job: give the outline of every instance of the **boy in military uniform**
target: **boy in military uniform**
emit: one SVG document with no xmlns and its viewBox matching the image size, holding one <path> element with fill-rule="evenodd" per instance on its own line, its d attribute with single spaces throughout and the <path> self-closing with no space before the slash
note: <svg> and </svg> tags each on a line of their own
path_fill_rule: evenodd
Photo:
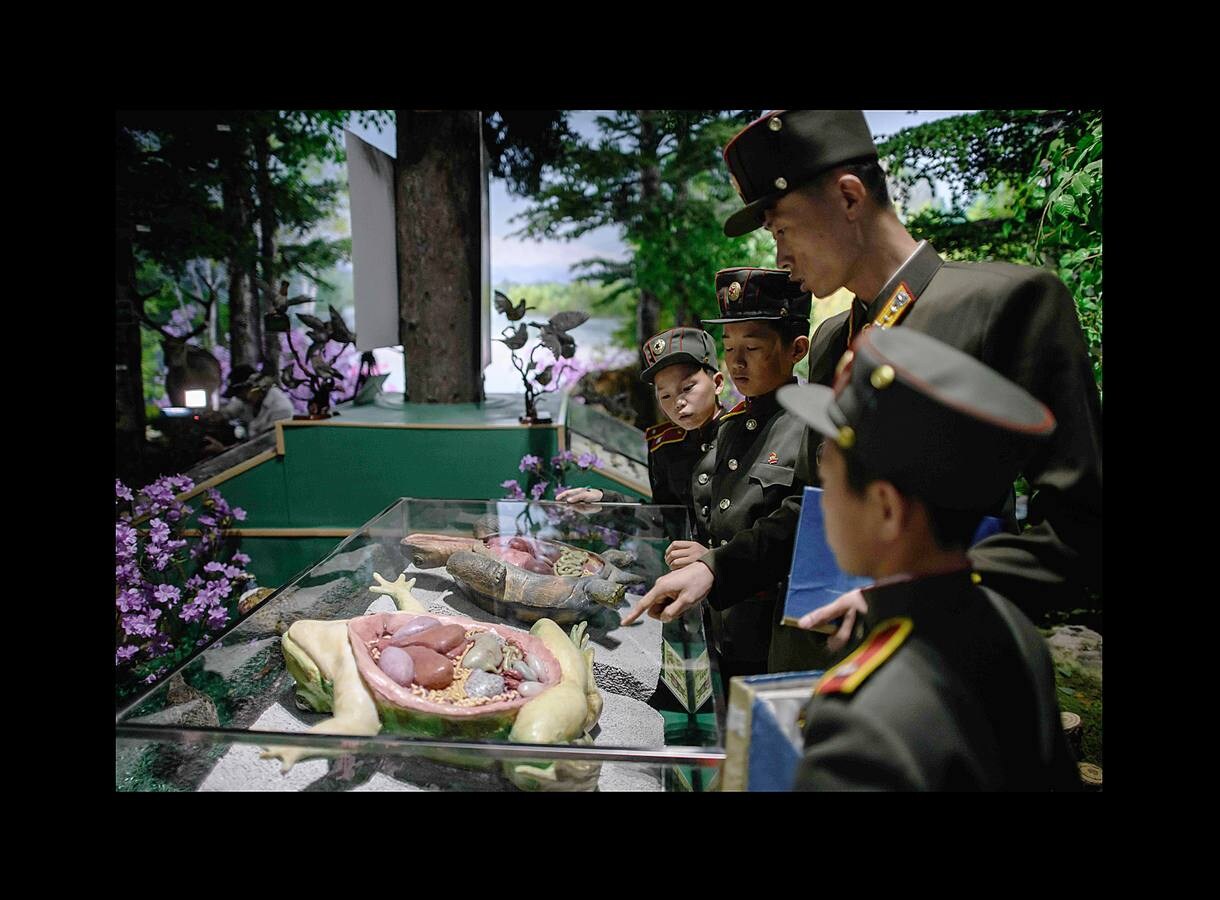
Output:
<svg viewBox="0 0 1220 900">
<path fill-rule="evenodd" d="M 929 334 L 987 364 L 1046 404 L 1061 423 L 1054 436 L 1027 461 L 1021 473 L 1032 487 L 1027 529 L 991 536 L 969 551 L 977 573 L 1029 615 L 1079 606 L 1084 586 L 1100 587 L 1101 462 L 1100 457 L 1100 404 L 1073 298 L 1061 281 L 1044 269 L 1001 263 L 945 262 L 927 242 L 916 242 L 892 209 L 867 122 L 859 110 L 794 110 L 770 112 L 740 132 L 725 148 L 725 160 L 745 206 L 726 221 L 726 235 L 739 236 L 765 225 L 777 241 L 777 264 L 804 288 L 824 297 L 843 285 L 857 296 L 849 310 L 824 322 L 812 338 L 809 382 L 828 385 L 844 352 L 865 328 L 908 328 Z M 774 513 L 703 557 L 702 563 L 663 576 L 643 599 L 651 604 L 669 603 L 660 618 L 671 619 L 712 591 L 746 593 L 772 584 L 789 570 L 801 503 L 795 496 Z M 809 440 L 798 456 L 797 478 L 817 483 Z M 822 609 L 823 623 L 851 610 L 832 605 Z"/>
<path fill-rule="evenodd" d="M 778 508 L 787 496 L 802 491 L 804 484 L 794 477 L 794 467 L 805 425 L 785 413 L 776 402 L 776 390 L 795 381 L 792 368 L 807 354 L 811 295 L 790 282 L 786 271 L 741 267 L 718 271 L 714 282 L 722 318 L 705 320 L 704 325 L 723 324 L 726 365 L 735 387 L 746 399 L 720 418 L 716 439 L 695 469 L 693 496 L 698 542 L 691 546 L 671 547 L 665 556 L 672 569 L 680 569 L 699 561 L 710 547 L 727 544 L 734 535 Z M 778 599 L 782 594 L 781 577 L 764 589 L 742 594 L 718 593 L 711 599 L 713 632 L 718 642 L 722 679 L 768 671 L 772 628 L 779 618 Z M 629 625 L 644 609 L 637 607 L 622 621 Z"/>
<path fill-rule="evenodd" d="M 859 335 L 833 389 L 818 385 L 780 391 L 779 402 L 824 438 L 818 456 L 827 541 L 843 571 L 877 579 L 862 591 L 867 603 L 866 624 L 871 630 L 857 651 L 823 675 L 805 712 L 805 752 L 796 783 L 798 789 L 992 790 L 1080 789 L 1076 768 L 1062 730 L 1050 656 L 1042 635 L 1015 606 L 982 583 L 965 550 L 984 513 L 1008 491 L 1024 457 L 1052 439 L 1056 419 L 1042 403 L 973 358 L 913 329 L 875 329 Z"/>
<path fill-rule="evenodd" d="M 645 433 L 649 451 L 648 464 L 653 504 L 691 506 L 691 478 L 696 461 L 707 451 L 715 435 L 716 423 L 723 411 L 719 398 L 725 377 L 719 370 L 714 339 L 703 330 L 679 326 L 653 335 L 642 347 L 643 368 L 640 380 L 654 385 L 658 403 L 669 420 L 650 427 Z M 556 500 L 572 503 L 593 502 L 636 502 L 618 491 L 583 487 L 565 490 L 557 495 Z"/>
</svg>

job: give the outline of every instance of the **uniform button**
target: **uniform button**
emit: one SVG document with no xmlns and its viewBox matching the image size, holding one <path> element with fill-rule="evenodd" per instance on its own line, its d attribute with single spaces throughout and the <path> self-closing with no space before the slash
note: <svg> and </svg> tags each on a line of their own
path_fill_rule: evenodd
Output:
<svg viewBox="0 0 1220 900">
<path fill-rule="evenodd" d="M 725 498 L 720 501 L 719 506 L 720 510 L 724 510 L 729 507 L 731 502 L 729 498 Z"/>
<path fill-rule="evenodd" d="M 700 485 L 708 483 L 709 478 L 708 473 L 701 473 L 698 477 L 698 481 Z"/>
<path fill-rule="evenodd" d="M 706 452 L 708 449 L 708 444 L 706 443 L 702 443 L 701 446 L 701 452 Z"/>
<path fill-rule="evenodd" d="M 722 539 L 721 544 L 721 546 L 725 546 L 729 543 L 729 539 Z"/>
<path fill-rule="evenodd" d="M 747 430 L 752 431 L 756 429 L 758 422 L 754 419 L 749 419 L 746 423 Z"/>
<path fill-rule="evenodd" d="M 709 515 L 709 507 L 705 505 L 705 506 L 702 507 L 702 514 L 705 518 Z"/>
<path fill-rule="evenodd" d="M 730 459 L 727 464 L 730 470 L 736 470 L 738 467 L 738 461 L 735 459 Z"/>
</svg>

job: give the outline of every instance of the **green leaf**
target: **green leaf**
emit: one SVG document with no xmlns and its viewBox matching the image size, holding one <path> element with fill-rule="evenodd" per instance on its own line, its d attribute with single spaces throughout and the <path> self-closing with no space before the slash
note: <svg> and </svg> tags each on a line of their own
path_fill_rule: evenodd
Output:
<svg viewBox="0 0 1220 900">
<path fill-rule="evenodd" d="M 1073 212 L 1076 206 L 1075 198 L 1069 194 L 1063 193 L 1056 197 L 1053 202 L 1053 209 L 1060 215 L 1065 217 Z"/>
</svg>

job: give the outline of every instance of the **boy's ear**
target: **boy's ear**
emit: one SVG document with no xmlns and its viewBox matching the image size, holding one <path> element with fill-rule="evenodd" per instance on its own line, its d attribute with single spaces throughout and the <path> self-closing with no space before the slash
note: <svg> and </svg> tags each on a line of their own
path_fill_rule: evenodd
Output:
<svg viewBox="0 0 1220 900">
<path fill-rule="evenodd" d="M 799 336 L 794 342 L 792 349 L 792 354 L 793 364 L 799 363 L 808 354 L 810 347 L 810 339 L 806 336 Z"/>
</svg>

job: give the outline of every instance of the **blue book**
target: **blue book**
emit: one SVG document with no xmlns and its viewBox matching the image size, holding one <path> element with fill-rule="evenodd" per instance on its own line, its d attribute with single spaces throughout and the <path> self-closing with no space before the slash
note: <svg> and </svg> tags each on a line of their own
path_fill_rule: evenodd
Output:
<svg viewBox="0 0 1220 900">
<path fill-rule="evenodd" d="M 803 496 L 782 623 L 794 626 L 802 616 L 831 602 L 843 593 L 872 583 L 872 579 L 843 573 L 837 566 L 832 552 L 827 543 L 820 499 L 823 490 L 815 487 L 805 487 Z M 987 515 L 974 535 L 972 545 L 1004 528 L 1000 519 Z M 833 632 L 833 627 L 827 625 L 818 630 Z"/>
</svg>

